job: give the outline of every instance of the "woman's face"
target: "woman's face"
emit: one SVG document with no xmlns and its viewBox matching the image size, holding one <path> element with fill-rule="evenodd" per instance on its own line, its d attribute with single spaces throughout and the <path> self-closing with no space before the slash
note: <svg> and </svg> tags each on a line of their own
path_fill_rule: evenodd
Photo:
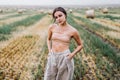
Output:
<svg viewBox="0 0 120 80">
<path fill-rule="evenodd" d="M 57 23 L 61 25 L 65 23 L 63 22 L 66 22 L 66 17 L 64 13 L 60 11 L 56 11 L 54 15 L 54 17 Z"/>
</svg>

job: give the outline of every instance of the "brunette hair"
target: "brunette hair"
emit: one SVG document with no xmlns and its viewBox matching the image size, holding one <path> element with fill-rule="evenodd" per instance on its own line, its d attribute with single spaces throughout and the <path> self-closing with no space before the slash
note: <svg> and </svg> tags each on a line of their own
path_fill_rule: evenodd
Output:
<svg viewBox="0 0 120 80">
<path fill-rule="evenodd" d="M 58 7 L 54 9 L 52 15 L 52 16 L 54 19 L 55 21 L 55 15 L 54 17 L 55 12 L 60 11 L 64 13 L 66 18 L 67 18 L 67 13 L 65 9 L 61 7 Z"/>
</svg>

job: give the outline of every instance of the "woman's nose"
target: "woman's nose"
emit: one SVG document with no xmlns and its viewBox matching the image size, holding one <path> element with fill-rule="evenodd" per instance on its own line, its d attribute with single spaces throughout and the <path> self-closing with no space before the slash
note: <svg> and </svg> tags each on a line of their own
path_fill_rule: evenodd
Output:
<svg viewBox="0 0 120 80">
<path fill-rule="evenodd" d="M 57 21 L 61 20 L 59 19 L 61 18 L 57 18 Z"/>
</svg>

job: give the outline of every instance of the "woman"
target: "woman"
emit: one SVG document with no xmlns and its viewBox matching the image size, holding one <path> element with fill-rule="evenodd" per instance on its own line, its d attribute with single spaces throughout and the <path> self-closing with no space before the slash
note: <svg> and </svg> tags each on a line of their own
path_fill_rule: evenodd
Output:
<svg viewBox="0 0 120 80">
<path fill-rule="evenodd" d="M 45 73 L 44 76 L 44 80 L 72 80 L 74 71 L 74 63 L 73 58 L 76 54 L 78 52 L 82 49 L 82 44 L 77 30 L 67 23 L 66 18 L 67 18 L 67 14 L 63 7 L 58 7 L 56 8 L 55 8 L 52 15 L 56 23 L 49 26 L 48 32 L 47 43 L 48 48 L 49 52 L 48 57 L 48 61 L 46 67 Z M 72 52 L 70 52 L 69 47 L 70 41 L 73 37 L 74 38 L 78 45 L 76 49 Z"/>
</svg>

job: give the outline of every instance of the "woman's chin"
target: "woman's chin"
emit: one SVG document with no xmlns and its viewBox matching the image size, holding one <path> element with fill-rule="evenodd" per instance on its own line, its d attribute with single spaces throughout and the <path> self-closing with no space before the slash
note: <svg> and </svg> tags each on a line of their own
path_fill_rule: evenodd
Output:
<svg viewBox="0 0 120 80">
<path fill-rule="evenodd" d="M 64 25 L 64 23 L 62 22 L 58 23 L 61 25 Z"/>
</svg>

